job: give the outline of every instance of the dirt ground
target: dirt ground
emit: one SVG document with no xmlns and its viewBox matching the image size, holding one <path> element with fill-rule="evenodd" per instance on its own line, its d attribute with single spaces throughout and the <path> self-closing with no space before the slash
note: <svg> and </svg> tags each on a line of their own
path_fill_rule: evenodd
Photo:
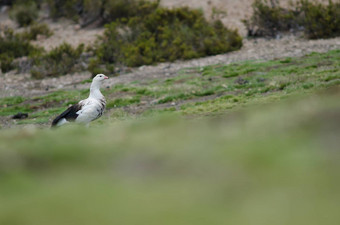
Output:
<svg viewBox="0 0 340 225">
<path fill-rule="evenodd" d="M 243 48 L 235 52 L 214 56 L 185 61 L 180 61 L 172 63 L 163 63 L 153 66 L 143 66 L 139 68 L 133 68 L 131 73 L 118 76 L 110 79 L 109 86 L 119 83 L 129 82 L 135 80 L 161 78 L 175 76 L 180 69 L 187 67 L 208 65 L 222 63 L 229 63 L 247 60 L 265 60 L 277 58 L 301 56 L 313 52 L 324 52 L 334 49 L 340 49 L 340 38 L 329 39 L 325 40 L 306 40 L 291 36 L 278 39 L 273 39 L 269 40 L 265 39 L 249 40 L 245 38 L 243 44 Z M 0 97 L 15 96 L 33 96 L 45 94 L 60 89 L 87 88 L 88 84 L 81 85 L 80 82 L 90 77 L 89 72 L 78 73 L 57 78 L 50 78 L 42 80 L 35 80 L 31 79 L 29 74 L 17 74 L 13 71 L 6 74 L 0 74 Z M 251 8 L 252 0 L 162 0 L 161 5 L 168 7 L 188 6 L 195 8 L 200 8 L 205 12 L 208 18 L 214 7 L 220 10 L 227 10 L 227 15 L 221 20 L 229 27 L 238 29 L 241 35 L 245 36 L 246 32 L 245 28 L 241 20 L 251 15 L 252 10 Z M 102 34 L 104 28 L 89 28 L 81 29 L 79 25 L 64 19 L 54 22 L 43 16 L 42 22 L 46 22 L 55 33 L 51 38 L 37 40 L 35 44 L 43 47 L 48 50 L 59 45 L 65 41 L 75 46 L 81 43 L 88 44 L 92 43 L 96 40 L 97 36 Z M 0 27 L 15 27 L 15 23 L 8 18 L 8 11 L 5 7 L 0 10 Z M 290 0 L 281 0 L 281 3 L 287 4 Z"/>
</svg>

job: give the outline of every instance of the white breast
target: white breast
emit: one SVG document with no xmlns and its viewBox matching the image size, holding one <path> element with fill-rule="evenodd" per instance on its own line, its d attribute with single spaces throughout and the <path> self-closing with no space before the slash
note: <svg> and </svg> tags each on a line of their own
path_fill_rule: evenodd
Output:
<svg viewBox="0 0 340 225">
<path fill-rule="evenodd" d="M 81 123 L 89 123 L 94 120 L 100 117 L 103 113 L 105 108 L 106 102 L 104 98 L 98 100 L 98 99 L 93 98 L 89 98 L 80 102 L 79 104 L 83 105 L 81 109 L 77 112 L 78 116 L 75 121 Z"/>
</svg>

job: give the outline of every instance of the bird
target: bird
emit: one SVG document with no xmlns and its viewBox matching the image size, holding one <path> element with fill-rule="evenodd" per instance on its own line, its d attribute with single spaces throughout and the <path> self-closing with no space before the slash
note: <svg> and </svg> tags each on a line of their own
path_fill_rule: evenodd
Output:
<svg viewBox="0 0 340 225">
<path fill-rule="evenodd" d="M 97 119 L 102 116 L 106 106 L 106 102 L 105 98 L 101 92 L 100 88 L 102 84 L 108 77 L 103 74 L 97 74 L 93 79 L 90 88 L 90 93 L 88 98 L 80 101 L 78 103 L 71 106 L 53 120 L 51 127 L 58 127 L 68 123 L 73 122 L 84 124 L 88 127 L 90 122 Z"/>
</svg>

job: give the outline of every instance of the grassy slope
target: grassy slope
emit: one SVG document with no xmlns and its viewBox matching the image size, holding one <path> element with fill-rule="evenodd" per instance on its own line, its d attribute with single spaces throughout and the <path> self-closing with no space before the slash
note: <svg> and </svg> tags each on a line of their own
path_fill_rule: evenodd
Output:
<svg viewBox="0 0 340 225">
<path fill-rule="evenodd" d="M 172 79 L 128 84 L 104 91 L 107 96 L 120 96 L 120 102 L 110 103 L 114 110 L 101 120 L 94 124 L 92 130 L 73 126 L 55 130 L 16 129 L 0 131 L 0 224 L 57 224 L 262 224 L 338 224 L 340 220 L 338 212 L 340 199 L 339 186 L 339 145 L 340 127 L 339 50 L 323 54 L 315 54 L 297 59 L 288 59 L 266 62 L 247 62 L 240 65 L 219 65 L 202 68 L 191 68 L 183 71 L 180 76 Z M 36 98 L 31 105 L 45 104 L 50 112 L 40 111 L 42 119 L 55 113 L 68 103 L 87 95 L 85 91 L 80 93 L 60 92 L 41 98 Z M 23 106 L 33 100 L 17 99 L 14 105 L 14 99 L 5 99 L 8 108 Z M 142 119 L 132 119 L 133 107 L 141 107 Z M 198 120 L 183 120 L 182 114 L 199 118 L 208 115 L 216 116 Z M 57 102 L 60 108 L 48 108 L 49 102 Z M 153 102 L 142 108 L 143 101 Z M 171 112 L 160 117 L 164 111 Z M 216 98 L 205 99 L 209 95 Z"/>
<path fill-rule="evenodd" d="M 147 115 L 151 113 L 157 114 L 161 111 L 176 111 L 181 114 L 188 115 L 198 115 L 216 113 L 222 113 L 236 107 L 261 102 L 267 102 L 291 95 L 309 92 L 340 84 L 340 49 L 323 54 L 316 53 L 300 58 L 289 58 L 263 62 L 252 61 L 229 65 L 216 65 L 204 67 L 183 69 L 175 78 L 134 82 L 117 86 L 103 92 L 108 100 L 107 108 L 112 110 L 107 115 L 119 118 L 139 114 Z M 46 123 L 53 117 L 64 110 L 70 104 L 88 96 L 88 90 L 81 91 L 58 91 L 45 96 L 39 96 L 32 99 L 25 99 L 18 97 L 0 99 L 0 105 L 5 107 L 0 107 L 0 116 L 8 116 L 20 112 L 30 112 L 30 117 L 26 120 L 19 121 L 19 124 Z"/>
</svg>

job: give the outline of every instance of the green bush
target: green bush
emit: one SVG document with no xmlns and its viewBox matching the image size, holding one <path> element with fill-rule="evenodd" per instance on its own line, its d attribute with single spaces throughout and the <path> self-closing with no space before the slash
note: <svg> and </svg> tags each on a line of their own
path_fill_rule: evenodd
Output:
<svg viewBox="0 0 340 225">
<path fill-rule="evenodd" d="M 159 1 L 152 2 L 143 0 L 108 0 L 103 4 L 103 8 L 102 17 L 106 23 L 116 21 L 117 19 L 135 17 L 143 17 L 148 15 L 157 9 L 159 5 Z"/>
<path fill-rule="evenodd" d="M 20 26 L 27 26 L 33 23 L 38 17 L 38 9 L 37 5 L 34 1 L 30 1 L 22 2 L 18 1 L 20 2 L 15 3 L 12 8 L 10 12 L 10 17 L 16 21 L 19 25 Z"/>
<path fill-rule="evenodd" d="M 80 21 L 83 27 L 84 26 L 85 26 L 100 18 L 103 12 L 103 2 L 106 2 L 102 0 L 84 0 L 83 3 L 83 9 L 80 15 Z"/>
<path fill-rule="evenodd" d="M 301 0 L 296 3 L 291 3 L 291 8 L 283 8 L 278 4 L 274 4 L 273 1 L 268 2 L 267 0 L 255 0 L 253 7 L 254 12 L 252 16 L 249 20 L 243 20 L 248 30 L 248 36 L 275 36 L 281 32 L 296 31 L 303 30 L 306 37 L 311 39 L 320 38 L 328 38 L 338 36 L 340 35 L 340 2 L 334 4 L 332 0 L 329 0 L 328 4 L 322 4 L 315 1 Z"/>
<path fill-rule="evenodd" d="M 49 5 L 52 17 L 54 18 L 65 17 L 81 22 L 82 25 L 86 25 L 98 19 L 102 19 L 104 23 L 112 22 L 118 19 L 131 17 L 136 16 L 142 16 L 148 14 L 157 8 L 159 4 L 159 1 L 153 2 L 142 0 L 49 0 Z"/>
<path fill-rule="evenodd" d="M 12 64 L 12 63 L 14 59 L 13 56 L 4 54 L 0 54 L 0 67 L 2 72 L 7 72 L 15 68 L 14 67 Z"/>
<path fill-rule="evenodd" d="M 92 75 L 93 78 L 96 74 L 104 73 L 102 74 L 115 74 L 115 66 L 113 64 L 109 64 L 103 65 L 105 64 L 100 64 L 100 60 L 99 62 L 98 58 L 93 58 L 89 60 L 89 64 L 87 69 Z"/>
<path fill-rule="evenodd" d="M 245 20 L 244 22 L 248 30 L 248 35 L 261 36 L 275 36 L 279 32 L 285 32 L 298 27 L 298 23 L 294 20 L 298 12 L 292 9 L 289 10 L 281 7 L 278 4 L 272 3 L 269 4 L 267 0 L 256 0 L 253 4 L 253 14 L 250 20 Z"/>
<path fill-rule="evenodd" d="M 301 24 L 305 29 L 305 34 L 308 38 L 312 39 L 323 38 L 329 38 L 333 37 L 340 36 L 340 2 L 335 3 L 331 0 L 329 0 L 328 5 L 323 5 L 320 3 L 312 3 L 306 0 L 301 0 L 299 4 L 300 11 L 304 13 L 302 19 Z"/>
<path fill-rule="evenodd" d="M 48 53 L 42 56 L 34 58 L 34 66 L 31 72 L 32 77 L 39 79 L 50 76 L 58 76 L 67 74 L 73 72 L 77 71 L 77 66 L 84 49 L 83 43 L 76 48 L 74 48 L 70 45 L 64 42 L 63 44 L 53 49 Z"/>
<path fill-rule="evenodd" d="M 64 17 L 70 18 L 74 20 L 77 20 L 79 17 L 79 15 L 82 10 L 81 5 L 83 1 L 84 0 L 48 0 L 49 5 L 50 9 L 50 13 L 53 18 Z"/>
<path fill-rule="evenodd" d="M 99 63 L 106 64 L 121 64 L 129 66 L 138 66 L 157 62 L 172 61 L 180 59 L 188 59 L 223 53 L 239 49 L 242 45 L 242 38 L 238 35 L 237 31 L 227 29 L 223 26 L 222 22 L 218 20 L 212 23 L 207 21 L 200 10 L 192 10 L 188 8 L 180 8 L 174 9 L 158 8 L 149 14 L 142 17 L 137 16 L 117 21 L 110 24 L 106 25 L 106 30 L 96 51 L 96 55 Z"/>
<path fill-rule="evenodd" d="M 21 35 L 15 35 L 13 31 L 9 29 L 4 32 L 4 35 L 0 35 L 0 65 L 1 69 L 3 72 L 7 72 L 12 69 L 14 69 L 12 62 L 15 58 L 18 58 L 24 56 L 30 56 L 39 55 L 42 51 L 42 50 L 31 45 L 28 41 L 24 40 L 19 36 Z"/>
<path fill-rule="evenodd" d="M 47 24 L 41 24 L 35 23 L 29 27 L 29 30 L 22 33 L 22 38 L 29 40 L 36 40 L 38 35 L 42 35 L 48 37 L 49 37 L 54 34 L 53 33 L 49 28 Z"/>
</svg>

